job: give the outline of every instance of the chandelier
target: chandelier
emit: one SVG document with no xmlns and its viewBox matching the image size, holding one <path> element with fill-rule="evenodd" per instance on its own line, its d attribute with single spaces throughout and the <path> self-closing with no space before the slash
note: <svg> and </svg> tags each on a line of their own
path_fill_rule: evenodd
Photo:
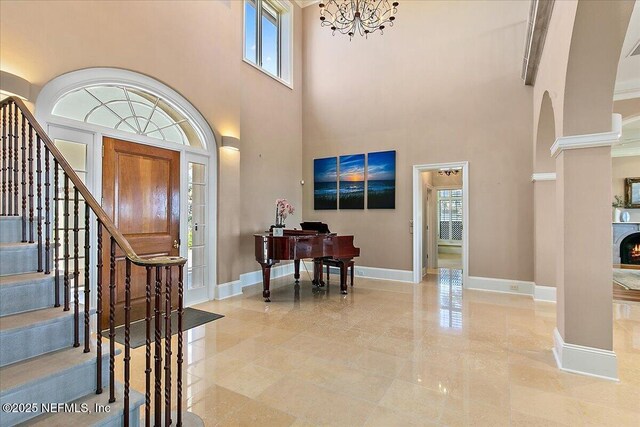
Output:
<svg viewBox="0 0 640 427">
<path fill-rule="evenodd" d="M 461 171 L 458 169 L 445 169 L 438 171 L 439 175 L 445 175 L 447 176 L 456 175 Z"/>
<path fill-rule="evenodd" d="M 319 6 L 321 11 L 320 16 L 321 26 L 326 26 L 330 27 L 334 35 L 336 31 L 342 34 L 346 34 L 351 38 L 357 33 L 365 37 L 369 34 L 379 30 L 382 34 L 386 25 L 393 26 L 399 3 L 398 1 L 380 0 L 321 0 Z"/>
</svg>

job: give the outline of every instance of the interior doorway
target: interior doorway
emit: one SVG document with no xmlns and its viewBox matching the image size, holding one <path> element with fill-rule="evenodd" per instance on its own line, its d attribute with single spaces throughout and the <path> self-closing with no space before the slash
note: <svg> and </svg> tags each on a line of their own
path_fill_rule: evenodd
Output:
<svg viewBox="0 0 640 427">
<path fill-rule="evenodd" d="M 459 162 L 455 163 L 413 165 L 413 224 L 414 228 L 413 239 L 413 281 L 418 284 L 426 273 L 435 273 L 437 268 L 448 268 L 462 270 L 463 285 L 468 282 L 468 225 L 469 213 L 468 209 L 469 191 L 468 162 Z"/>
</svg>

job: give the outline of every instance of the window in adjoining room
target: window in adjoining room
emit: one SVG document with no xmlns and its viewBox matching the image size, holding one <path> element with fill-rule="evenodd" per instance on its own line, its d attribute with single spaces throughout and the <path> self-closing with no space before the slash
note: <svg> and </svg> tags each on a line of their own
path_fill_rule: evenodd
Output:
<svg viewBox="0 0 640 427">
<path fill-rule="evenodd" d="M 440 241 L 449 242 L 460 242 L 462 239 L 462 189 L 447 190 L 438 190 L 439 229 L 438 237 Z"/>
<path fill-rule="evenodd" d="M 244 59 L 277 79 L 289 84 L 291 72 L 291 40 L 292 18 L 292 6 L 288 1 L 268 0 L 245 0 L 244 5 Z"/>
</svg>

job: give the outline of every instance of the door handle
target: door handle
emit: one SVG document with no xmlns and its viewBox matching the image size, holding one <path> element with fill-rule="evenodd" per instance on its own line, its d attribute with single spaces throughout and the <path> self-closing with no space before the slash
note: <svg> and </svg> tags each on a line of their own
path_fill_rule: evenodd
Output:
<svg viewBox="0 0 640 427">
<path fill-rule="evenodd" d="M 180 245 L 180 244 L 178 240 L 174 240 L 173 244 L 173 248 L 178 249 L 179 249 Z"/>
</svg>

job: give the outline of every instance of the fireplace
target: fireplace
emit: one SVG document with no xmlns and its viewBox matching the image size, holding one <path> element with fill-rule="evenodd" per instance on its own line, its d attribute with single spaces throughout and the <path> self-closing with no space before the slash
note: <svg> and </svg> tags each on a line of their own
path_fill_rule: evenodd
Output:
<svg viewBox="0 0 640 427">
<path fill-rule="evenodd" d="M 620 258 L 622 264 L 631 264 L 640 265 L 640 231 L 629 235 L 624 238 L 620 244 Z"/>
</svg>

